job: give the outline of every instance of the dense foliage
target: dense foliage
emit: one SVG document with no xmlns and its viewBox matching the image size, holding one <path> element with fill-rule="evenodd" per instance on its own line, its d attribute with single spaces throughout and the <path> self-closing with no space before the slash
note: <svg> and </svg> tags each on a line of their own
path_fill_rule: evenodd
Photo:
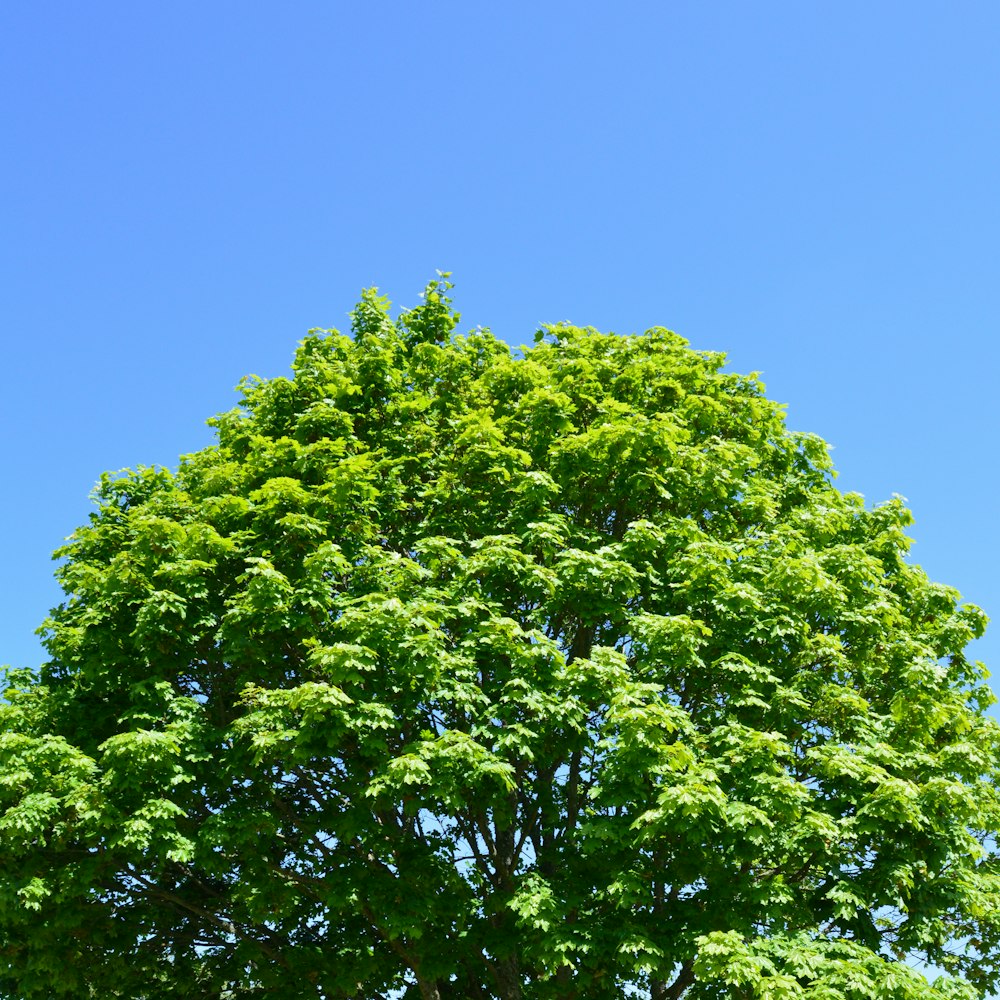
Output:
<svg viewBox="0 0 1000 1000">
<path fill-rule="evenodd" d="M 625 337 L 560 324 L 517 353 L 482 329 L 461 337 L 443 280 L 395 322 L 373 289 L 352 312 L 353 338 L 315 330 L 298 347 L 292 379 L 245 380 L 242 406 L 213 420 L 218 444 L 183 459 L 176 473 L 148 467 L 102 479 L 96 512 L 59 553 L 65 598 L 43 630 L 50 659 L 39 672 L 10 671 L 0 717 L 0 993 L 11 998 L 480 998 L 782 998 L 822 999 L 979 997 L 998 977 L 998 727 L 982 713 L 991 700 L 982 667 L 962 655 L 985 617 L 906 561 L 908 512 L 898 499 L 873 508 L 835 488 L 824 443 L 790 431 L 756 379 L 722 371 L 723 355 L 694 351 L 665 328 Z M 929 986 L 914 958 L 954 973 Z"/>
</svg>

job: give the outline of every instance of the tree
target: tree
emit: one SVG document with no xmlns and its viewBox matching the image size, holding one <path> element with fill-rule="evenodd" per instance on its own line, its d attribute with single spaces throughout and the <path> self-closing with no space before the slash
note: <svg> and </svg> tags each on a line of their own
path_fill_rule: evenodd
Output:
<svg viewBox="0 0 1000 1000">
<path fill-rule="evenodd" d="M 395 321 L 373 288 L 352 312 L 353 337 L 313 330 L 296 351 L 293 378 L 245 379 L 241 407 L 213 419 L 218 443 L 182 459 L 176 472 L 146 467 L 102 478 L 95 512 L 59 552 L 65 600 L 43 627 L 49 661 L 37 672 L 10 670 L 0 720 L 0 988 L 9 998 L 385 998 L 790 998 L 840 1000 L 979 996 L 998 982 L 998 735 L 984 668 L 962 654 L 985 617 L 905 560 L 909 514 L 898 498 L 870 510 L 858 495 L 837 491 L 824 442 L 790 430 L 757 379 L 723 371 L 723 355 L 696 351 L 665 328 L 623 337 L 558 324 L 518 354 L 482 329 L 462 337 L 443 277 Z M 954 974 L 931 985 L 910 963 L 916 956 Z"/>
</svg>

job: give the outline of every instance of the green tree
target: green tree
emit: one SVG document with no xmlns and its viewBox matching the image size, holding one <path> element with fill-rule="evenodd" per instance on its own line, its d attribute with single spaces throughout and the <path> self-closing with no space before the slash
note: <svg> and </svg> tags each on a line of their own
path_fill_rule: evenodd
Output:
<svg viewBox="0 0 1000 1000">
<path fill-rule="evenodd" d="M 59 553 L 65 600 L 43 627 L 50 660 L 37 672 L 9 670 L 0 718 L 0 991 L 19 1000 L 42 998 L 540 998 L 747 998 L 835 1000 L 978 997 L 998 982 L 998 735 L 983 667 L 962 654 L 986 619 L 906 560 L 910 515 L 898 499 L 867 510 L 860 496 L 837 491 L 824 442 L 790 430 L 757 379 L 723 371 L 723 355 L 696 351 L 665 328 L 625 337 L 559 324 L 516 353 L 484 330 L 461 336 L 443 278 L 396 321 L 373 289 L 352 312 L 353 337 L 313 330 L 296 352 L 292 378 L 245 379 L 241 406 L 214 419 L 218 442 L 168 470 L 144 468 L 102 478 L 95 513 Z M 931 985 L 912 966 L 916 957 L 953 973 Z"/>
</svg>

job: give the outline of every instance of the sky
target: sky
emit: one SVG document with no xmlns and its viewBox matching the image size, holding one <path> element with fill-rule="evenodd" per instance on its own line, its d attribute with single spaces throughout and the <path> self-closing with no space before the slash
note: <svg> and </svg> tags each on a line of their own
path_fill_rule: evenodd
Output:
<svg viewBox="0 0 1000 1000">
<path fill-rule="evenodd" d="M 212 441 L 204 419 L 234 405 L 240 376 L 286 374 L 296 342 L 312 327 L 341 327 L 361 289 L 375 284 L 401 306 L 411 305 L 436 269 L 452 271 L 463 327 L 487 326 L 513 345 L 530 342 L 538 324 L 563 320 L 623 333 L 668 325 L 700 349 L 727 351 L 733 371 L 761 371 L 770 396 L 787 404 L 789 425 L 830 441 L 843 488 L 862 492 L 871 504 L 902 493 L 915 513 L 913 560 L 1000 620 L 997 410 L 1000 198 L 1000 6 L 994 3 L 846 2 L 451 3 L 231 2 L 150 4 L 5 1 L 0 7 L 0 99 L 5 151 L 0 160 L 2 354 L 0 537 L 0 661 L 35 666 L 45 657 L 33 632 L 59 598 L 49 553 L 88 516 L 90 491 L 102 471 L 175 461 Z M 1000 621 L 974 652 L 1000 664 Z"/>
</svg>

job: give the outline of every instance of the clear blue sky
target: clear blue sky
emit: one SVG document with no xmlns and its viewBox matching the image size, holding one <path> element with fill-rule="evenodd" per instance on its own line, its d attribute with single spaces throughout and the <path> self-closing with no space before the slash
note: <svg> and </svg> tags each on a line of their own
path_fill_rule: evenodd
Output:
<svg viewBox="0 0 1000 1000">
<path fill-rule="evenodd" d="M 788 404 L 789 423 L 832 441 L 843 485 L 876 502 L 901 492 L 916 512 L 914 560 L 1000 619 L 997 409 L 1000 200 L 1000 4 L 892 2 L 409 3 L 55 2 L 8 0 L 0 7 L 3 369 L 0 660 L 35 665 L 43 657 L 32 632 L 58 597 L 48 553 L 87 516 L 89 491 L 102 469 L 174 461 L 211 440 L 204 418 L 235 403 L 231 388 L 243 373 L 284 374 L 297 340 L 312 326 L 342 326 L 360 288 L 373 284 L 408 306 L 437 268 L 453 271 L 464 326 L 486 325 L 515 345 L 529 340 L 538 323 L 565 319 L 623 333 L 667 324 L 700 348 L 728 351 L 736 370 L 762 370 L 772 396 Z M 1000 620 L 977 654 L 1000 665 Z"/>
</svg>

